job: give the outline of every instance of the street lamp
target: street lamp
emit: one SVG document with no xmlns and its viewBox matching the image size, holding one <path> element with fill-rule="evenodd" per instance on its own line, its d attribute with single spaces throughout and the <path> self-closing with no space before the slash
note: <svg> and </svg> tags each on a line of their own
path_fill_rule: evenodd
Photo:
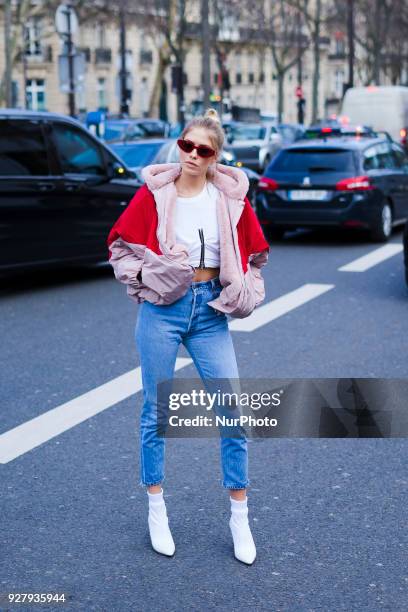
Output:
<svg viewBox="0 0 408 612">
<path fill-rule="evenodd" d="M 125 0 L 121 0 L 120 7 L 120 74 L 119 72 L 120 80 L 120 114 L 128 116 L 129 112 L 128 97 L 129 99 L 127 84 L 126 48 L 126 41 L 125 4 Z"/>
</svg>

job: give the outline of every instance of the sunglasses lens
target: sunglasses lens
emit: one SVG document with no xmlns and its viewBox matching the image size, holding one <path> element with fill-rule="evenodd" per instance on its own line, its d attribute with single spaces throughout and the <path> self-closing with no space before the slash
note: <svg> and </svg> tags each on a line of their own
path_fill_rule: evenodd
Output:
<svg viewBox="0 0 408 612">
<path fill-rule="evenodd" d="M 188 153 L 192 151 L 194 147 L 194 144 L 189 141 L 184 140 L 182 139 L 178 139 L 177 141 L 178 145 L 184 152 L 188 152 Z"/>
<path fill-rule="evenodd" d="M 197 154 L 204 158 L 209 157 L 213 154 L 213 150 L 209 147 L 205 146 L 199 146 L 197 149 Z"/>
<path fill-rule="evenodd" d="M 200 145 L 197 147 L 195 147 L 194 143 L 188 140 L 178 139 L 177 142 L 178 146 L 185 152 L 190 153 L 196 148 L 197 149 L 197 153 L 200 157 L 207 158 L 212 156 L 216 152 L 209 147 L 205 145 Z"/>
</svg>

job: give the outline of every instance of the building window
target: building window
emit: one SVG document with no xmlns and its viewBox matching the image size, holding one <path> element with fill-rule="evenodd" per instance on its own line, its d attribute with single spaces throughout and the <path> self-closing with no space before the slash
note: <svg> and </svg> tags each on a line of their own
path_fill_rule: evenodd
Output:
<svg viewBox="0 0 408 612">
<path fill-rule="evenodd" d="M 106 45 L 105 46 L 106 40 L 106 31 L 105 24 L 101 22 L 100 22 L 96 24 L 96 47 L 100 48 L 104 48 Z"/>
<path fill-rule="evenodd" d="M 345 42 L 344 38 L 336 37 L 335 44 L 335 52 L 337 55 L 341 55 L 345 54 L 346 51 L 345 46 Z"/>
<path fill-rule="evenodd" d="M 240 73 L 236 73 L 236 84 L 241 84 L 242 82 L 242 74 Z"/>
<path fill-rule="evenodd" d="M 140 63 L 145 64 L 152 64 L 153 60 L 153 54 L 152 50 L 145 49 L 141 49 L 140 52 Z"/>
<path fill-rule="evenodd" d="M 44 79 L 28 79 L 27 82 L 26 94 L 28 109 L 37 111 L 46 110 L 45 97 L 45 83 Z"/>
<path fill-rule="evenodd" d="M 98 78 L 97 83 L 97 98 L 98 108 L 103 108 L 107 107 L 106 85 L 106 79 L 104 78 Z"/>
<path fill-rule="evenodd" d="M 259 81 L 260 83 L 264 83 L 265 79 L 265 76 L 264 72 L 261 72 L 259 75 Z"/>
<path fill-rule="evenodd" d="M 42 30 L 40 18 L 36 17 L 32 17 L 27 23 L 24 29 L 25 47 L 25 53 L 30 56 L 41 55 L 41 30 Z"/>
<path fill-rule="evenodd" d="M 254 82 L 254 73 L 250 72 L 248 75 L 248 82 L 251 84 L 255 83 Z"/>
</svg>

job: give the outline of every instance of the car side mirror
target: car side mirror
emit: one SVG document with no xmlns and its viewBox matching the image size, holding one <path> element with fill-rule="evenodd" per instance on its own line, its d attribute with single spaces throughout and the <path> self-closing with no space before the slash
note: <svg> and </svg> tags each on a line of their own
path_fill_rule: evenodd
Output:
<svg viewBox="0 0 408 612">
<path fill-rule="evenodd" d="M 109 162 L 108 167 L 107 175 L 109 180 L 113 179 L 114 178 L 124 178 L 129 176 L 129 172 L 120 162 L 114 161 L 113 162 Z M 137 178 L 134 172 L 132 178 Z"/>
</svg>

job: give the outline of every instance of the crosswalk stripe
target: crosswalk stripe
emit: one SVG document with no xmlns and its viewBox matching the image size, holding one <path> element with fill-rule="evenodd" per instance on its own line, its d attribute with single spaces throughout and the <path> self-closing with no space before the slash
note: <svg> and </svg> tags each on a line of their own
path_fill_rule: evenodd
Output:
<svg viewBox="0 0 408 612">
<path fill-rule="evenodd" d="M 235 319 L 228 324 L 231 331 L 251 332 L 298 307 L 321 295 L 335 287 L 333 284 L 318 284 L 308 283 L 263 305 L 256 308 L 250 317 L 242 319 Z"/>
<path fill-rule="evenodd" d="M 133 395 L 142 389 L 141 368 L 138 367 L 104 384 L 34 418 L 0 435 L 0 463 L 5 464 L 88 419 Z M 175 370 L 179 370 L 193 362 L 191 358 L 177 358 Z"/>
<path fill-rule="evenodd" d="M 338 268 L 339 271 L 352 272 L 363 272 L 374 266 L 399 253 L 403 250 L 403 246 L 395 243 L 391 243 L 374 250 L 371 252 L 354 260 L 349 263 Z"/>
</svg>

